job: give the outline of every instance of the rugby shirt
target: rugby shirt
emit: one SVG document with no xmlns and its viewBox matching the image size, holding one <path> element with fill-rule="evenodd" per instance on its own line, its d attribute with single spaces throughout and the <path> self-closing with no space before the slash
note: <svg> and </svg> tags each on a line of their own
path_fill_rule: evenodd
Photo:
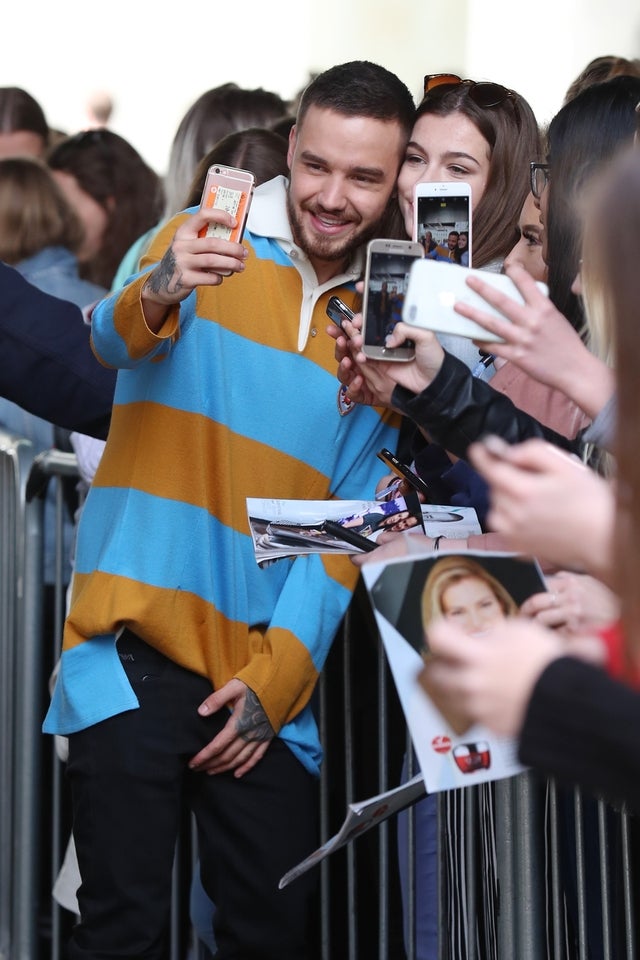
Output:
<svg viewBox="0 0 640 960">
<path fill-rule="evenodd" d="M 249 251 L 245 272 L 225 279 L 221 286 L 199 287 L 171 312 L 156 336 L 146 326 L 139 299 L 145 271 L 161 258 L 179 224 L 194 211 L 180 214 L 159 231 L 142 263 L 143 272 L 95 308 L 92 319 L 93 348 L 101 362 L 119 369 L 110 433 L 79 524 L 72 602 L 65 626 L 59 676 L 43 730 L 66 735 L 139 705 L 117 656 L 115 635 L 124 625 L 180 665 L 209 678 L 216 689 L 235 676 L 254 690 L 275 730 L 309 771 L 318 773 L 322 753 L 309 699 L 359 575 L 348 557 L 306 556 L 258 568 L 248 525 L 245 497 L 288 499 L 370 499 L 384 468 L 375 454 L 382 447 L 396 448 L 399 418 L 389 411 L 360 405 L 344 417 L 338 411 L 334 342 L 327 334 L 326 304 L 333 291 L 355 306 L 355 282 L 362 270 L 362 256 L 356 257 L 348 272 L 318 287 L 311 264 L 293 241 L 286 213 L 286 179 L 281 177 L 257 188 L 244 242 Z"/>
</svg>

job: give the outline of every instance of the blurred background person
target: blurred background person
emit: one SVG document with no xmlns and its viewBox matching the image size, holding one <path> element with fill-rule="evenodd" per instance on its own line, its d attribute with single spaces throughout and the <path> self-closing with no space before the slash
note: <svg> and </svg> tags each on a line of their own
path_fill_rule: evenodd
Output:
<svg viewBox="0 0 640 960">
<path fill-rule="evenodd" d="M 24 89 L 17 87 L 0 87 L 0 157 L 23 156 L 43 157 L 48 147 L 50 130 L 43 109 L 37 100 Z"/>
<path fill-rule="evenodd" d="M 78 253 L 81 276 L 110 290 L 113 284 L 116 270 L 124 254 L 134 240 L 158 221 L 163 201 L 161 180 L 129 142 L 106 128 L 80 132 L 57 143 L 46 157 L 54 176 L 84 226 L 84 242 Z"/>
</svg>

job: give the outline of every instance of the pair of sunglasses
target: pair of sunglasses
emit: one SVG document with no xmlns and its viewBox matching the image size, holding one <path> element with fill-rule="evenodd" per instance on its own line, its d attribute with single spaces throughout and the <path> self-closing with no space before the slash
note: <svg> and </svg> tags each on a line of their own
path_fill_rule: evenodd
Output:
<svg viewBox="0 0 640 960">
<path fill-rule="evenodd" d="M 491 82 L 478 82 L 467 79 L 463 79 L 456 75 L 445 73 L 441 74 L 428 75 L 424 76 L 424 96 L 426 97 L 429 92 L 439 86 L 453 86 L 462 84 L 469 87 L 469 97 L 480 107 L 484 109 L 498 106 L 511 98 L 517 108 L 517 94 L 502 85 Z"/>
</svg>

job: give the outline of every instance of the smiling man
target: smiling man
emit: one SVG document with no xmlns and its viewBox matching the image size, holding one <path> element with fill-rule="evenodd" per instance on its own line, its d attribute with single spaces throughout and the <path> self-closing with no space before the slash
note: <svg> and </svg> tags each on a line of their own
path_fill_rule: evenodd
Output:
<svg viewBox="0 0 640 960">
<path fill-rule="evenodd" d="M 69 735 L 74 831 L 82 879 L 79 895 L 81 923 L 73 930 L 70 959 L 162 958 L 171 892 L 171 870 L 181 796 L 185 795 L 197 819 L 203 885 L 216 904 L 217 960 L 304 960 L 308 955 L 308 922 L 314 875 L 278 891 L 279 877 L 316 847 L 317 778 L 322 753 L 309 700 L 359 573 L 347 557 L 303 556 L 262 569 L 256 564 L 246 511 L 246 497 L 297 499 L 369 499 L 383 468 L 375 451 L 397 446 L 397 416 L 363 405 L 341 416 L 333 340 L 326 335 L 326 306 L 332 292 L 354 307 L 366 240 L 382 233 L 415 110 L 409 90 L 395 75 L 373 63 L 357 61 L 332 68 L 313 80 L 303 95 L 289 150 L 290 179 L 279 177 L 256 189 L 243 246 L 198 234 L 208 221 L 232 225 L 229 213 L 193 209 L 178 216 L 157 234 L 138 278 L 94 309 L 92 324 L 93 347 L 103 363 L 119 369 L 110 435 L 80 522 L 72 605 L 67 622 L 59 678 L 44 730 Z"/>
</svg>

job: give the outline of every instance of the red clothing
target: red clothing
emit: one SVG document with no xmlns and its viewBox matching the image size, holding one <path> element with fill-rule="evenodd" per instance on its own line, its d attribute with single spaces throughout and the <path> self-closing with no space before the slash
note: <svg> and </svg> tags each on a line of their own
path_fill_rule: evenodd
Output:
<svg viewBox="0 0 640 960">
<path fill-rule="evenodd" d="M 606 669 L 608 674 L 615 679 L 623 681 L 635 689 L 640 689 L 640 669 L 636 667 L 630 668 L 625 661 L 624 652 L 624 637 L 620 622 L 616 621 L 608 627 L 603 629 L 599 634 L 603 641 L 607 650 L 607 656 Z"/>
</svg>

